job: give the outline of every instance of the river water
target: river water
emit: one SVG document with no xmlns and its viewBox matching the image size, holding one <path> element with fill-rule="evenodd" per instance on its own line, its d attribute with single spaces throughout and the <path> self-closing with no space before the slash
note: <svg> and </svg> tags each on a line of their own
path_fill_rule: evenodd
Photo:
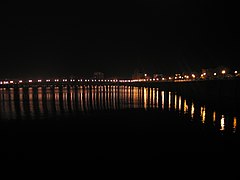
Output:
<svg viewBox="0 0 240 180">
<path fill-rule="evenodd" d="M 13 145 L 18 153 L 26 150 L 27 147 L 35 148 L 37 154 L 39 148 L 52 150 L 63 145 L 75 149 L 80 149 L 88 152 L 95 148 L 99 148 L 97 155 L 120 152 L 133 153 L 142 148 L 141 152 L 157 154 L 162 151 L 237 151 L 239 140 L 239 112 L 229 112 L 216 109 L 207 104 L 203 104 L 193 100 L 184 97 L 175 92 L 162 91 L 158 88 L 135 87 L 125 86 L 75 86 L 71 87 L 65 87 L 11 88 L 0 88 L 0 113 L 1 129 L 2 135 L 16 140 Z"/>
</svg>

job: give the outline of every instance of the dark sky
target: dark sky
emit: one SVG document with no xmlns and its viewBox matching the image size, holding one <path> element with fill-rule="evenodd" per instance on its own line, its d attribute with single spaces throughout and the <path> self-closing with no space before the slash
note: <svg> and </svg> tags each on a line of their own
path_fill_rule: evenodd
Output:
<svg viewBox="0 0 240 180">
<path fill-rule="evenodd" d="M 136 70 L 143 70 L 150 73 L 172 73 L 186 71 L 196 71 L 202 68 L 214 67 L 221 65 L 239 69 L 240 47 L 238 10 L 236 5 L 221 1 L 214 2 L 210 0 L 204 1 L 179 1 L 175 0 L 163 1 L 138 1 L 107 3 L 99 3 L 91 2 L 87 4 L 31 4 L 32 8 L 24 8 L 23 4 L 14 7 L 19 11 L 12 10 L 1 24 L 3 37 L 1 53 L 0 78 L 37 77 L 70 76 L 90 75 L 95 71 L 102 71 L 109 77 L 113 76 L 128 77 Z"/>
</svg>

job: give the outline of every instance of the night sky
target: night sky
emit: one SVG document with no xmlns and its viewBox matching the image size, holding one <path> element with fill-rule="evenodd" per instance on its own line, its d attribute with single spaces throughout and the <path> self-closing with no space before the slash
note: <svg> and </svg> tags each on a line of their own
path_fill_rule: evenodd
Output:
<svg viewBox="0 0 240 180">
<path fill-rule="evenodd" d="M 183 1 L 172 0 L 166 1 L 143 1 L 139 0 L 126 3 L 117 2 L 113 3 L 99 3 L 91 2 L 87 4 L 30 4 L 35 7 L 28 11 L 21 9 L 24 5 L 19 7 L 22 13 L 17 13 L 12 10 L 1 24 L 2 30 L 0 78 L 29 78 L 75 76 L 90 76 L 96 71 L 104 72 L 106 77 L 130 77 L 134 71 L 139 70 L 151 73 L 170 73 L 199 71 L 203 68 L 209 68 L 221 65 L 239 69 L 240 47 L 238 10 L 236 5 L 221 1 Z"/>
</svg>

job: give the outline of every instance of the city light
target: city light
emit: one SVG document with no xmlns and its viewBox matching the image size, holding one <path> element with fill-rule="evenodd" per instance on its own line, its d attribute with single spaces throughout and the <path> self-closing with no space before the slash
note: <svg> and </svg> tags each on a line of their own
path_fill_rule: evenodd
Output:
<svg viewBox="0 0 240 180">
<path fill-rule="evenodd" d="M 38 80 L 38 82 L 42 82 L 42 80 Z"/>
<path fill-rule="evenodd" d="M 214 76 L 218 75 L 216 74 L 218 73 L 214 73 Z"/>
<path fill-rule="evenodd" d="M 223 69 L 221 73 L 224 74 L 227 72 L 224 70 Z"/>
<path fill-rule="evenodd" d="M 34 81 L 30 80 L 27 82 L 31 83 Z"/>
<path fill-rule="evenodd" d="M 235 74 L 239 73 L 237 72 L 239 71 L 234 71 Z"/>
<path fill-rule="evenodd" d="M 192 77 L 195 78 L 196 77 L 195 74 L 192 74 Z"/>
</svg>

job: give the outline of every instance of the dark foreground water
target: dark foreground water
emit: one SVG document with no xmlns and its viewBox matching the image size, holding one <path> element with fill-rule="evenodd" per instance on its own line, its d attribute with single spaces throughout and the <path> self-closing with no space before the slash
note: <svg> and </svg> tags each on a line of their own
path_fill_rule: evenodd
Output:
<svg viewBox="0 0 240 180">
<path fill-rule="evenodd" d="M 213 107 L 199 103 L 181 96 L 174 92 L 168 92 L 155 88 L 120 86 L 80 86 L 78 87 L 61 87 L 4 89 L 0 89 L 0 109 L 1 135 L 5 140 L 2 151 L 7 152 L 13 157 L 20 158 L 29 157 L 33 159 L 58 157 L 65 158 L 78 155 L 101 156 L 109 155 L 118 156 L 151 156 L 160 155 L 164 152 L 228 152 L 239 154 L 239 144 L 240 140 L 239 131 L 239 112 L 235 112 L 219 111 Z"/>
</svg>

